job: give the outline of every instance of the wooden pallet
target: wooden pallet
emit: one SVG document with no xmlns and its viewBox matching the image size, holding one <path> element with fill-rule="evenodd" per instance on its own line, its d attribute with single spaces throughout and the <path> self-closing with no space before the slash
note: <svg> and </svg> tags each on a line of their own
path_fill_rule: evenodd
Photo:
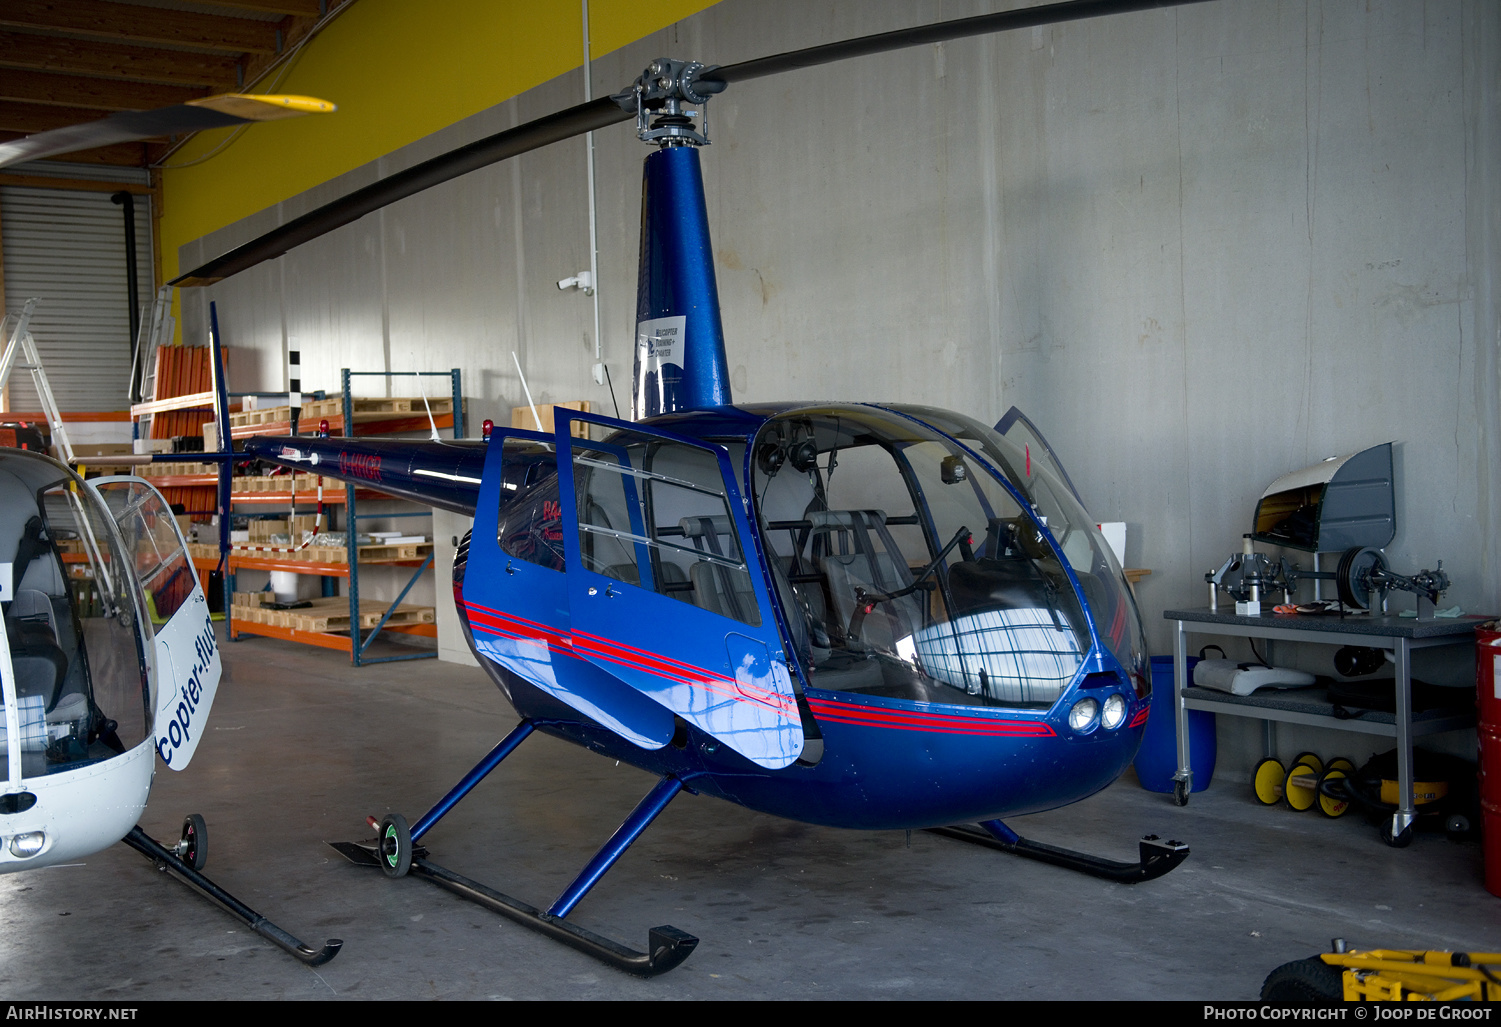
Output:
<svg viewBox="0 0 1501 1027">
<path fill-rule="evenodd" d="M 365 545 L 357 547 L 357 562 L 361 564 L 402 562 L 423 560 L 434 551 L 432 543 L 425 544 Z M 285 561 L 330 564 L 348 564 L 348 553 L 346 547 L 313 545 L 295 551 L 266 553 L 267 557 Z M 257 555 L 257 547 L 271 544 L 263 542 L 249 543 L 235 543 L 232 548 L 235 552 L 253 557 Z M 290 545 L 277 547 L 289 549 Z"/>
<path fill-rule="evenodd" d="M 135 472 L 137 476 L 147 478 L 210 475 L 217 475 L 217 469 L 215 465 L 199 462 L 160 462 L 140 466 Z"/>
<path fill-rule="evenodd" d="M 261 408 L 229 414 L 231 428 L 290 421 L 291 407 L 285 406 Z"/>
<path fill-rule="evenodd" d="M 357 547 L 357 563 L 375 563 L 423 560 L 433 552 L 433 543 L 407 543 L 394 545 L 363 545 Z M 327 555 L 319 558 L 328 562 L 347 563 L 347 549 L 340 547 L 309 547 L 308 552 L 316 549 Z"/>
<path fill-rule="evenodd" d="M 356 397 L 351 400 L 354 422 L 359 423 L 389 419 L 398 416 L 425 416 L 429 408 L 434 417 L 453 413 L 453 402 L 451 397 L 428 397 L 425 406 L 422 396 L 414 397 L 366 398 Z M 300 423 L 311 424 L 321 419 L 341 417 L 343 412 L 342 397 L 336 397 L 305 403 L 301 410 Z"/>
<path fill-rule="evenodd" d="M 276 610 L 264 605 L 235 604 L 235 617 L 252 623 L 309 632 L 350 631 L 349 599 L 344 596 L 311 600 L 311 605 L 294 610 Z M 396 607 L 386 622 L 391 627 L 435 623 L 435 608 L 405 604 Z M 359 604 L 359 625 L 362 630 L 375 628 L 390 604 L 377 600 L 362 600 Z"/>
<path fill-rule="evenodd" d="M 333 479 L 310 474 L 262 476 L 241 476 L 231 479 L 231 490 L 233 494 L 283 493 L 298 492 L 316 492 L 319 486 L 320 478 L 325 489 L 342 488 L 343 484 Z"/>
</svg>

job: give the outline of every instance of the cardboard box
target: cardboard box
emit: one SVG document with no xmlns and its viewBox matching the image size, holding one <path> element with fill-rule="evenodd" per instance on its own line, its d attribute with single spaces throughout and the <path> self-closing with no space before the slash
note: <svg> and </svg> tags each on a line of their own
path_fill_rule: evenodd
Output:
<svg viewBox="0 0 1501 1027">
<path fill-rule="evenodd" d="M 547 433 L 555 432 L 555 408 L 563 408 L 586 413 L 591 412 L 589 401 L 568 401 L 549 404 L 538 404 L 536 410 L 537 416 L 541 421 L 541 431 Z M 539 430 L 530 406 L 518 406 L 511 409 L 511 428 L 534 431 Z M 588 438 L 587 425 L 575 422 L 573 426 L 574 437 Z"/>
</svg>

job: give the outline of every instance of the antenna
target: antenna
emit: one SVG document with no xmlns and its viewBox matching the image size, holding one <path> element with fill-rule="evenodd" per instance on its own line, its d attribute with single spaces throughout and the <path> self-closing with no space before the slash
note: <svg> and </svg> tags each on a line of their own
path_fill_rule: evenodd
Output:
<svg viewBox="0 0 1501 1027">
<path fill-rule="evenodd" d="M 512 354 L 514 362 L 538 431 L 545 432 L 546 430 L 542 425 L 540 418 L 515 351 L 513 349 Z"/>
<path fill-rule="evenodd" d="M 430 423 L 431 435 L 431 441 L 442 441 L 440 436 L 426 395 L 425 384 L 421 382 L 421 376 L 418 374 L 418 382 L 427 414 Z"/>
</svg>

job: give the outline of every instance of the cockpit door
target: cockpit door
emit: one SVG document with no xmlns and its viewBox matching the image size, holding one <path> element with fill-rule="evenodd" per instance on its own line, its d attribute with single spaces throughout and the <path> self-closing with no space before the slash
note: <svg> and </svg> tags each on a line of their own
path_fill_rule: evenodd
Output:
<svg viewBox="0 0 1501 1027">
<path fill-rule="evenodd" d="M 1034 464 L 1044 466 L 1065 484 L 1080 505 L 1085 505 L 1059 458 L 1029 418 L 1013 405 L 995 426 L 995 431 L 1024 451 L 1026 460 L 1024 468 L 1015 469 L 1024 473 L 1029 492 L 1034 478 Z"/>
<path fill-rule="evenodd" d="M 672 739 L 675 726 L 670 714 L 613 675 L 572 656 L 560 494 L 552 436 L 513 431 L 490 438 L 460 595 L 476 652 L 639 747 L 658 750 Z"/>
<path fill-rule="evenodd" d="M 206 598 L 171 509 L 159 492 L 145 480 L 132 477 L 110 477 L 91 481 L 114 517 L 146 601 L 146 607 L 155 629 L 155 653 L 157 665 L 156 748 L 165 765 L 179 771 L 189 763 L 200 738 L 222 674 L 221 660 Z"/>
<path fill-rule="evenodd" d="M 557 409 L 560 486 L 574 651 L 760 766 L 775 770 L 791 764 L 803 750 L 803 727 L 758 552 L 731 462 L 724 448 L 642 426 L 589 415 L 569 414 Z M 605 442 L 573 437 L 574 424 L 597 425 L 607 433 Z"/>
</svg>

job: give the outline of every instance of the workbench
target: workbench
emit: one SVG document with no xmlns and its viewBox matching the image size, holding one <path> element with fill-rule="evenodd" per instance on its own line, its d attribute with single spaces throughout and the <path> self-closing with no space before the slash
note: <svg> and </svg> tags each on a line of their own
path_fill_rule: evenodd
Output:
<svg viewBox="0 0 1501 1027">
<path fill-rule="evenodd" d="M 1384 615 L 1333 616 L 1264 614 L 1256 617 L 1203 608 L 1164 611 L 1164 618 L 1174 623 L 1174 704 L 1176 723 L 1178 770 L 1174 777 L 1174 802 L 1186 806 L 1192 784 L 1187 717 L 1190 709 L 1263 720 L 1269 757 L 1273 753 L 1273 722 L 1292 723 L 1393 738 L 1396 744 L 1401 801 L 1389 824 L 1383 825 L 1382 837 L 1394 847 L 1410 843 L 1414 819 L 1412 743 L 1415 737 L 1474 727 L 1475 721 L 1473 698 L 1461 705 L 1414 713 L 1412 708 L 1411 659 L 1414 650 L 1457 645 L 1472 645 L 1475 627 L 1491 617 L 1412 618 Z M 1355 718 L 1338 718 L 1323 689 L 1262 690 L 1246 697 L 1190 685 L 1187 679 L 1187 635 L 1203 634 L 1342 646 L 1357 645 L 1390 650 L 1395 664 L 1396 712 L 1367 711 Z"/>
</svg>

